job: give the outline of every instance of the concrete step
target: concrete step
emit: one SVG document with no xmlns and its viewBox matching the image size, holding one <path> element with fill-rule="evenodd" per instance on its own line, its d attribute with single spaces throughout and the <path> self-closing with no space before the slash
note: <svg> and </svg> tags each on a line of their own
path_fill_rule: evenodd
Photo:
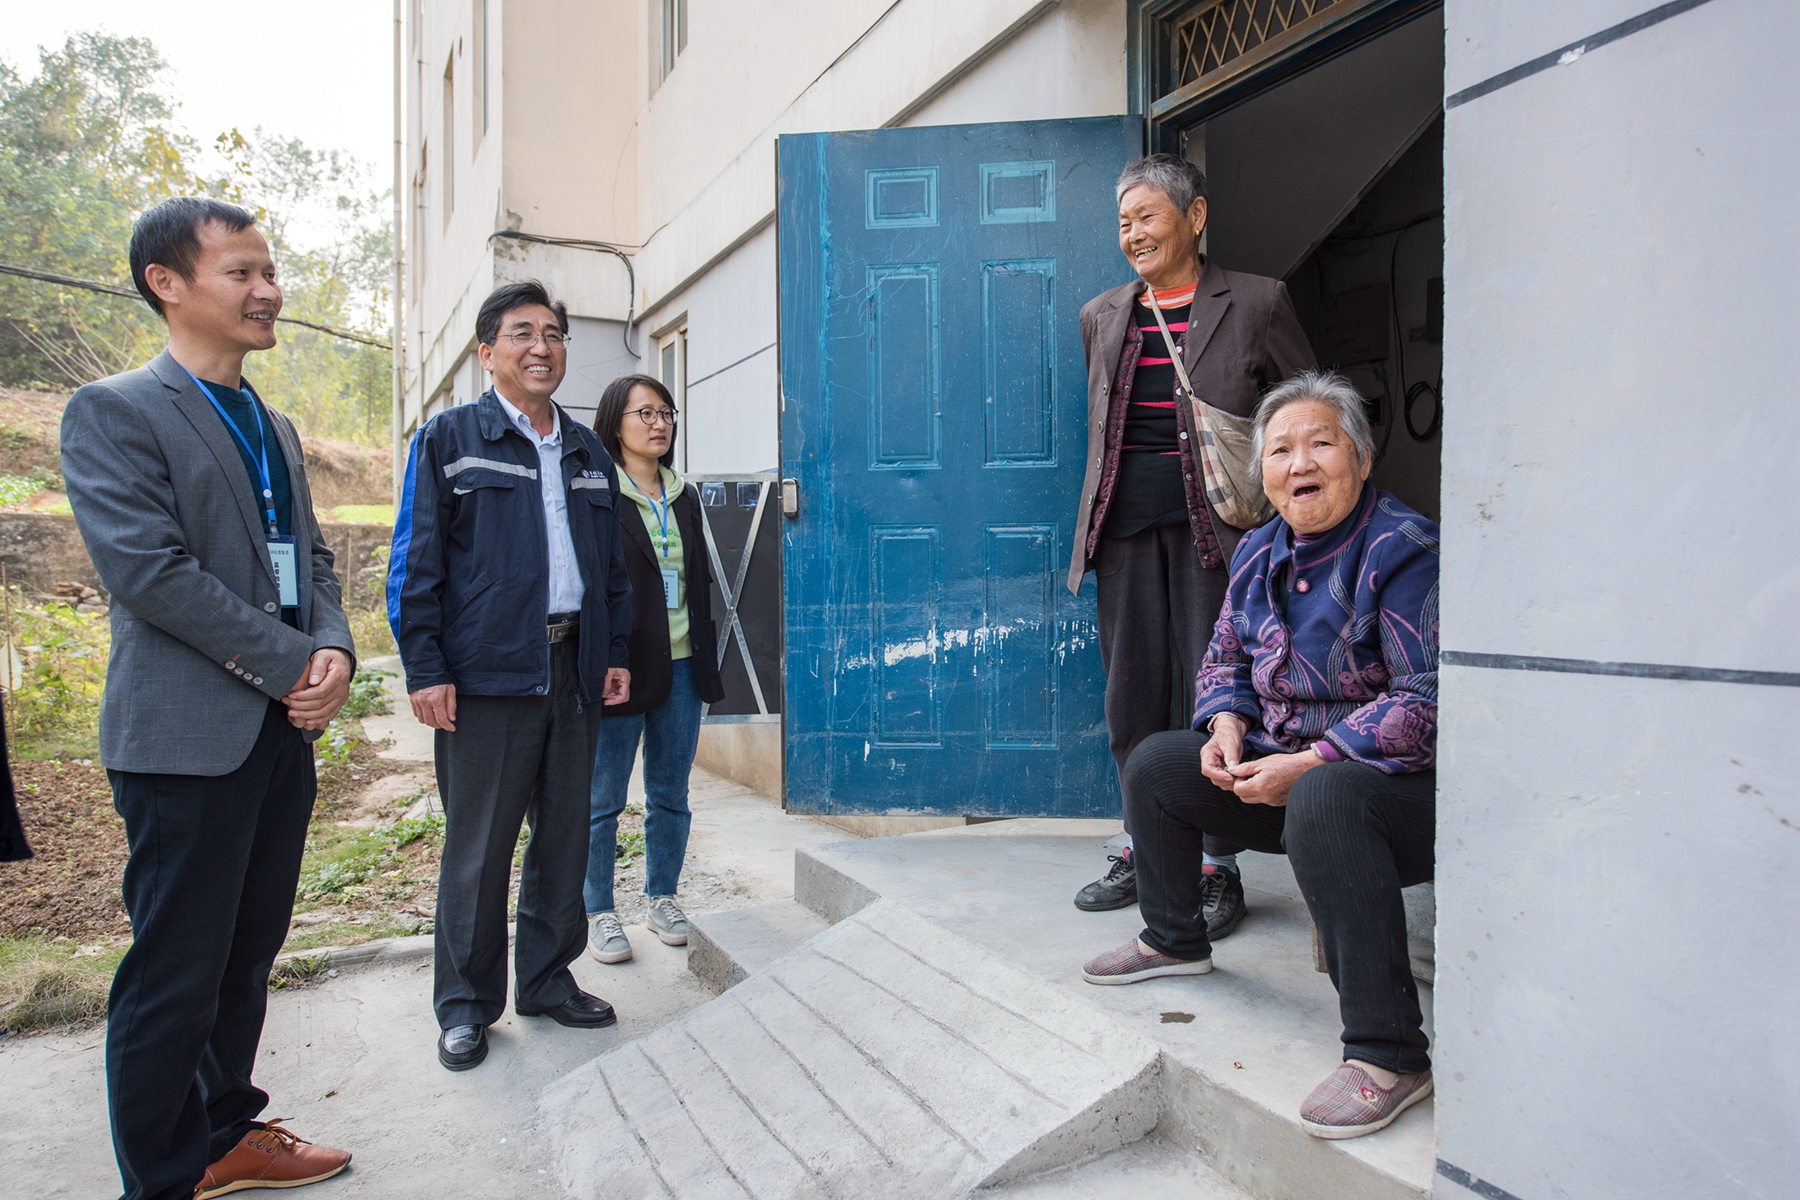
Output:
<svg viewBox="0 0 1800 1200">
<path fill-rule="evenodd" d="M 895 902 L 1045 986 L 1102 1014 L 1119 1028 L 1156 1043 L 1162 1050 L 1162 1110 L 1156 1128 L 1161 1139 L 1199 1153 L 1234 1184 L 1265 1200 L 1421 1200 L 1430 1195 L 1435 1152 L 1433 1103 L 1418 1104 L 1377 1136 L 1331 1143 L 1307 1136 L 1298 1120 L 1299 1105 L 1341 1059 L 1337 997 L 1327 977 L 1312 970 L 1310 922 L 1303 903 L 1280 883 L 1286 864 L 1267 856 L 1243 855 L 1250 913 L 1235 933 L 1215 946 L 1213 973 L 1112 988 L 1093 987 L 1079 979 L 1080 964 L 1139 933 L 1142 922 L 1135 907 L 1110 913 L 1082 914 L 1070 903 L 1075 892 L 1105 868 L 1105 841 L 1117 823 L 1022 820 L 893 838 L 841 843 L 796 852 L 796 899 L 829 920 L 852 919 L 869 904 Z M 1429 1033 L 1432 989 L 1420 987 Z"/>
<path fill-rule="evenodd" d="M 811 910 L 791 900 L 712 913 L 689 916 L 688 969 L 716 993 L 738 984 L 828 928 L 828 922 Z"/>
<path fill-rule="evenodd" d="M 782 956 L 690 1014 L 571 1073 L 547 1090 L 540 1104 L 551 1159 L 565 1187 L 576 1197 L 633 1200 L 638 1197 L 957 1197 L 1106 1153 L 1141 1139 L 1156 1123 L 1161 1106 L 1158 1047 L 1073 998 L 892 902 L 876 901 Z"/>
<path fill-rule="evenodd" d="M 1195 1151 L 1184 1149 L 1152 1136 L 1090 1161 L 975 1192 L 970 1200 L 1185 1200 L 1253 1200 L 1249 1195 L 1218 1173 Z"/>
</svg>

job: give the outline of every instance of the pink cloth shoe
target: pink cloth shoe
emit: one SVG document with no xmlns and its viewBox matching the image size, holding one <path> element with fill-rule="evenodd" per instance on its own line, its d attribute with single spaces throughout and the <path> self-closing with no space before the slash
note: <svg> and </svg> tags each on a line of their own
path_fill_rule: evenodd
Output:
<svg viewBox="0 0 1800 1200">
<path fill-rule="evenodd" d="M 1344 1139 L 1362 1136 L 1379 1130 L 1391 1123 L 1407 1108 L 1429 1096 L 1433 1089 L 1431 1072 L 1400 1076 L 1391 1089 L 1384 1089 L 1361 1067 L 1345 1062 L 1316 1088 L 1301 1107 L 1301 1120 L 1307 1133 L 1325 1139 Z"/>
<path fill-rule="evenodd" d="M 1146 954 L 1139 945 L 1138 940 L 1134 938 L 1123 946 L 1093 959 L 1082 968 L 1082 977 L 1089 983 L 1103 985 L 1122 985 L 1164 976 L 1199 975 L 1212 971 L 1211 959 L 1184 961 L 1158 953 Z"/>
</svg>

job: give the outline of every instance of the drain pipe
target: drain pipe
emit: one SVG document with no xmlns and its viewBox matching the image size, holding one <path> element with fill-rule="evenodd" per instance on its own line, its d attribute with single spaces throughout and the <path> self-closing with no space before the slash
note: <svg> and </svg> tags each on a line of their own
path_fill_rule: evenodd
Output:
<svg viewBox="0 0 1800 1200">
<path fill-rule="evenodd" d="M 393 263 L 393 305 L 391 427 L 393 501 L 397 513 L 405 468 L 401 428 L 404 414 L 406 343 L 404 327 L 404 297 L 405 259 L 402 220 L 403 145 L 402 98 L 403 33 L 401 0 L 393 0 L 393 200 L 392 233 Z"/>
</svg>

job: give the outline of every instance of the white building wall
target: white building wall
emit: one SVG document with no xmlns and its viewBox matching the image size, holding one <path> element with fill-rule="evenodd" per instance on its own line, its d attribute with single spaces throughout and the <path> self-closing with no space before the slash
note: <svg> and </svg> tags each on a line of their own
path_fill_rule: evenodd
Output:
<svg viewBox="0 0 1800 1200">
<path fill-rule="evenodd" d="M 885 43 L 885 52 L 937 65 L 913 77 L 920 94 L 889 89 L 886 115 L 868 107 L 867 97 L 847 88 L 851 54 L 821 77 L 710 182 L 696 188 L 690 205 L 671 219 L 706 225 L 713 240 L 736 245 L 659 303 L 637 325 L 643 331 L 660 330 L 684 317 L 688 331 L 686 431 L 690 472 L 727 473 L 774 470 L 778 462 L 779 387 L 776 342 L 777 289 L 773 191 L 775 131 L 853 128 L 901 116 L 906 125 L 1057 119 L 1120 113 L 1125 107 L 1125 12 L 1117 0 L 1075 0 L 1059 5 L 985 5 L 985 42 L 938 28 L 935 0 L 906 0 L 930 11 L 894 26 L 928 38 L 912 52 Z M 689 260 L 672 250 L 660 261 L 655 244 L 640 257 L 640 286 L 648 290 Z M 660 376 L 653 342 L 647 337 L 641 371 Z M 686 67 L 686 55 L 662 87 L 671 90 Z M 647 161 L 642 168 L 647 182 L 656 172 Z"/>
<path fill-rule="evenodd" d="M 1451 109 L 1447 112 L 1442 741 L 1439 812 L 1436 1043 L 1440 1197 L 1792 1197 L 1800 1174 L 1800 972 L 1800 788 L 1799 506 L 1793 502 L 1800 413 L 1788 351 L 1800 322 L 1800 224 L 1793 219 L 1800 186 L 1800 7 L 1774 0 L 1729 0 L 1700 6 Z M 1643 0 L 1568 5 L 1545 0 L 1449 0 L 1446 89 L 1451 94 L 1646 10 Z M 1663 664 L 1696 669 L 1697 681 L 1660 672 L 1606 664 Z"/>
</svg>

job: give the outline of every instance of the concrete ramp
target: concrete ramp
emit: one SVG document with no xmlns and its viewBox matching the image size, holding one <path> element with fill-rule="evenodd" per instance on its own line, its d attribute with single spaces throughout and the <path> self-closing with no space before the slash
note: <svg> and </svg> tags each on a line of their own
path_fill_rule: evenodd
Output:
<svg viewBox="0 0 1800 1200">
<path fill-rule="evenodd" d="M 799 1198 L 954 1197 L 1135 1143 L 1156 1126 L 1163 1105 L 1157 1046 L 1067 995 L 890 900 L 879 899 L 684 1017 L 577 1070 L 547 1089 L 540 1108 L 552 1162 L 570 1194 L 585 1200 L 710 1197 Z"/>
</svg>

